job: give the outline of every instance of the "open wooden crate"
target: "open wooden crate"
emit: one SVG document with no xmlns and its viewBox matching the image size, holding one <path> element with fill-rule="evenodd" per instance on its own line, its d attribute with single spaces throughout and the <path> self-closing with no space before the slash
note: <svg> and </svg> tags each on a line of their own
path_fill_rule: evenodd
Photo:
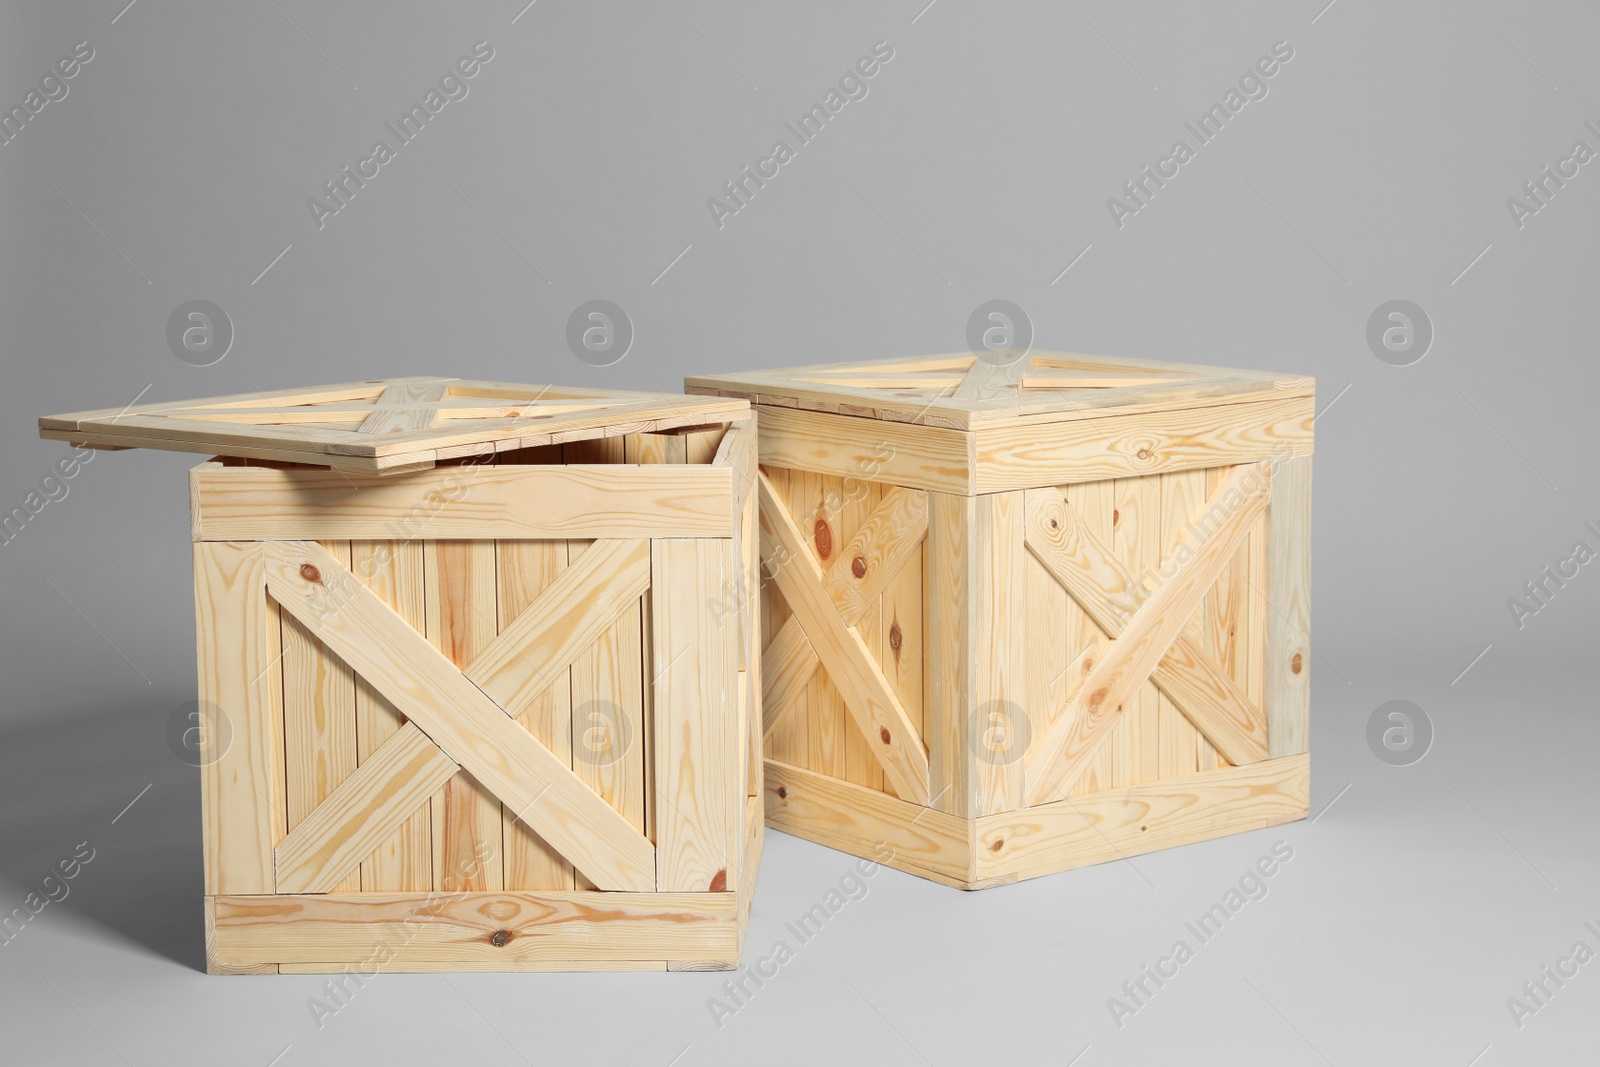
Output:
<svg viewBox="0 0 1600 1067">
<path fill-rule="evenodd" d="M 202 768 L 207 966 L 216 973 L 406 970 L 719 969 L 736 967 L 761 847 L 758 647 L 746 591 L 755 587 L 754 430 L 744 401 L 410 378 L 41 419 L 43 435 L 105 448 L 144 447 L 227 453 L 191 471 L 200 699 L 213 742 Z"/>
<path fill-rule="evenodd" d="M 962 355 L 689 378 L 689 392 L 750 399 L 758 409 L 762 543 L 766 816 L 771 826 L 961 888 L 974 889 L 1303 817 L 1308 806 L 1309 520 L 1314 382 L 1306 377 L 1045 352 L 1005 361 Z"/>
</svg>

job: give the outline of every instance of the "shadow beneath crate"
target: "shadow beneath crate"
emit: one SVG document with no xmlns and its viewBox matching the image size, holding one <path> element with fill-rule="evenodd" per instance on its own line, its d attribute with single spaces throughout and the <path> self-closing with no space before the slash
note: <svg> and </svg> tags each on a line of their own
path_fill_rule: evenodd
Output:
<svg viewBox="0 0 1600 1067">
<path fill-rule="evenodd" d="M 120 706 L 63 710 L 0 722 L 0 907 L 5 915 L 24 905 L 29 893 L 60 898 L 45 905 L 33 922 L 86 922 L 188 967 L 204 971 L 204 930 L 198 770 L 180 761 L 166 745 L 167 719 L 182 698 L 166 700 L 143 694 Z M 89 853 L 84 842 L 94 853 L 70 881 L 58 878 L 60 861 Z"/>
</svg>

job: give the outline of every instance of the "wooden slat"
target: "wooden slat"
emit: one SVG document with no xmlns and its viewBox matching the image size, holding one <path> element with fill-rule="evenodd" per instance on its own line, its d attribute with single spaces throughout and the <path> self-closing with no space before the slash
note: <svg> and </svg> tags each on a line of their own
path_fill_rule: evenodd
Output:
<svg viewBox="0 0 1600 1067">
<path fill-rule="evenodd" d="M 334 891 L 367 856 L 398 831 L 458 771 L 458 766 L 415 726 L 408 722 L 292 830 L 276 848 L 278 893 L 324 893 Z"/>
<path fill-rule="evenodd" d="M 780 719 L 804 697 L 807 685 L 820 663 L 799 621 L 791 616 L 763 651 L 760 657 L 763 669 L 763 736 L 777 728 Z"/>
<path fill-rule="evenodd" d="M 930 757 L 928 806 L 956 816 L 972 817 L 977 805 L 971 755 L 968 746 L 969 728 L 967 697 L 973 668 L 969 642 L 974 593 L 970 568 L 965 563 L 972 548 L 975 526 L 975 501 L 969 496 L 932 492 L 928 493 L 928 526 L 926 547 L 925 582 L 927 596 L 922 652 L 925 738 Z"/>
<path fill-rule="evenodd" d="M 973 816 L 1011 810 L 1023 806 L 1024 750 L 1018 744 L 1024 731 L 1029 731 L 1027 676 L 1024 498 L 1022 492 L 975 497 L 973 502 L 974 534 L 967 562 L 970 574 L 970 688 L 963 698 L 968 709 L 967 745 L 976 792 Z"/>
<path fill-rule="evenodd" d="M 232 741 L 219 756 L 200 767 L 205 893 L 257 894 L 274 892 L 273 848 L 285 831 L 285 795 L 276 613 L 268 609 L 261 547 L 257 544 L 216 542 L 194 544 L 194 568 L 199 699 L 226 714 Z"/>
<path fill-rule="evenodd" d="M 427 594 L 427 639 L 459 669 L 495 642 L 497 630 L 497 588 L 495 547 L 491 541 L 428 540 L 424 545 Z M 500 802 L 469 770 L 462 770 L 441 788 L 431 807 L 433 878 L 435 889 L 496 890 L 503 888 Z"/>
<path fill-rule="evenodd" d="M 356 732 L 356 688 L 354 672 L 346 663 L 324 648 L 313 632 L 292 617 L 282 620 L 283 656 L 282 660 L 284 736 L 286 767 L 287 827 L 292 833 L 344 781 L 356 771 L 358 762 Z M 351 559 L 349 542 L 333 541 L 323 546 L 345 566 Z M 354 893 L 361 890 L 359 872 L 353 872 L 336 889 Z"/>
<path fill-rule="evenodd" d="M 744 804 L 739 724 L 737 718 L 737 633 L 711 609 L 736 567 L 731 541 L 719 539 L 657 539 L 651 543 L 651 664 L 655 734 L 654 770 L 657 846 L 656 888 L 661 891 L 730 892 L 736 890 Z"/>
<path fill-rule="evenodd" d="M 377 475 L 325 470 L 248 467 L 203 468 L 192 476 L 199 539 L 403 539 L 421 536 L 433 539 L 614 538 L 660 536 L 725 536 L 732 530 L 733 496 L 730 470 L 712 467 L 556 466 L 471 464 L 395 475 Z"/>
<path fill-rule="evenodd" d="M 1028 548 L 1108 636 L 1119 639 L 1150 596 L 1134 575 L 1088 529 L 1074 509 L 1063 504 L 1058 493 L 1046 489 L 1028 493 Z M 1232 680 L 1189 637 L 1180 633 L 1156 666 L 1151 679 L 1172 698 L 1182 712 L 1235 763 L 1253 762 L 1266 756 L 1266 731 L 1262 714 Z M 1188 564 L 1170 560 L 1162 567 L 1163 573 L 1178 574 L 1200 554 L 1197 544 L 1186 544 L 1181 550 Z M 1214 531 L 1226 516 L 1208 506 L 1209 526 Z"/>
<path fill-rule="evenodd" d="M 1116 480 L 1112 546 L 1115 558 L 1134 576 L 1134 590 L 1140 593 L 1160 562 L 1162 521 L 1158 474 L 1146 477 Z M 1160 777 L 1159 754 L 1160 693 L 1148 682 L 1139 685 L 1129 696 L 1125 711 L 1112 726 L 1109 744 L 1113 754 L 1113 785 L 1118 788 L 1155 780 Z"/>
<path fill-rule="evenodd" d="M 423 896 L 386 894 L 286 896 L 262 898 L 222 896 L 215 899 L 214 939 L 218 956 L 233 963 L 313 963 L 330 961 L 369 965 L 383 948 L 382 965 L 526 962 L 541 960 L 727 959 L 737 955 L 736 899 L 732 894 L 682 893 L 614 893 L 601 896 L 591 891 L 542 892 L 462 893 Z"/>
<path fill-rule="evenodd" d="M 971 877 L 970 823 L 966 820 L 867 788 L 768 759 L 764 792 L 767 825 L 833 847 L 871 858 L 895 868 L 926 876 L 929 872 L 964 881 Z"/>
<path fill-rule="evenodd" d="M 423 429 L 434 424 L 438 416 L 438 409 L 429 405 L 444 399 L 448 386 L 441 383 L 406 382 L 389 384 L 377 399 L 373 411 L 359 424 L 358 433 L 380 434 Z"/>
<path fill-rule="evenodd" d="M 1203 471 L 1186 471 L 1158 475 L 1161 498 L 1162 527 L 1161 558 L 1169 558 L 1190 535 L 1190 527 L 1204 514 L 1206 477 Z M 1170 695 L 1162 691 L 1159 696 L 1159 735 L 1158 776 L 1164 780 L 1195 774 L 1199 769 L 1199 745 L 1209 743 L 1184 714 Z M 1186 626 L 1185 634 L 1192 641 L 1200 632 L 1200 621 L 1203 616 L 1203 605 Z M 1158 676 L 1164 668 L 1157 666 Z"/>
<path fill-rule="evenodd" d="M 1310 613 L 1311 457 L 1303 457 L 1275 463 L 1271 500 L 1267 512 L 1267 580 L 1260 606 L 1267 615 L 1265 711 L 1270 754 L 1275 757 L 1307 752 L 1309 743 L 1309 678 L 1312 654 L 1309 638 Z"/>
<path fill-rule="evenodd" d="M 963 375 L 952 394 L 952 398 L 958 400 L 985 400 L 1018 399 L 1020 386 L 1032 366 L 1032 354 L 1024 354 L 1009 362 L 1001 363 L 980 356 L 974 360 L 972 367 Z"/>
<path fill-rule="evenodd" d="M 1171 781 L 1160 781 L 1087 796 L 1078 796 L 1015 812 L 983 817 L 975 825 L 978 878 L 1025 878 L 1096 863 L 1112 861 L 1165 848 L 1289 822 L 1306 816 L 1309 802 L 1309 756 L 1301 755 L 1262 761 L 1246 767 L 1227 767 Z"/>
<path fill-rule="evenodd" d="M 518 617 L 530 608 L 567 566 L 568 546 L 564 540 L 504 540 L 497 542 L 498 620 L 502 633 Z M 505 888 L 509 890 L 573 889 L 575 885 L 572 865 L 525 823 L 518 820 L 514 808 L 501 805 Z M 521 706 L 511 705 L 506 707 L 529 732 L 563 762 L 570 764 L 572 749 L 571 688 L 569 671 L 559 672 L 548 687 Z"/>
<path fill-rule="evenodd" d="M 1028 759 L 1026 797 L 1030 804 L 1044 803 L 1064 796 L 1125 705 L 1161 661 L 1265 505 L 1270 484 L 1269 466 L 1260 464 L 1238 470 L 1213 498 L 1226 514 L 1199 539 L 1190 560 L 1145 600 L 1112 648 L 1091 673 L 1067 714 L 1058 719 Z"/>
<path fill-rule="evenodd" d="M 420 541 L 351 541 L 352 572 L 420 634 L 427 626 L 423 547 Z M 379 843 L 361 866 L 361 889 L 366 892 L 428 891 L 433 888 L 431 811 L 425 807 L 410 817 L 388 840 Z M 367 760 L 401 729 L 405 717 L 366 680 L 356 676 L 356 732 L 358 764 Z"/>
<path fill-rule="evenodd" d="M 797 613 L 828 675 L 844 697 L 850 713 L 869 741 L 876 737 L 882 742 L 873 749 L 900 798 L 925 804 L 929 797 L 928 757 L 914 726 L 857 632 L 844 623 L 823 587 L 821 570 L 791 518 L 776 497 L 772 484 L 761 476 L 762 556 L 768 560 L 777 560 L 775 579 L 792 609 Z"/>
<path fill-rule="evenodd" d="M 541 595 L 466 665 L 463 673 L 504 709 L 520 708 L 546 690 L 578 656 L 586 652 L 620 613 L 634 604 L 650 582 L 650 542 L 643 540 L 598 541 L 578 554 Z"/>
<path fill-rule="evenodd" d="M 1134 476 L 1252 462 L 1266 454 L 1307 455 L 1312 451 L 1313 398 L 1309 395 L 1270 396 L 1266 399 L 1156 413 L 1038 424 L 1012 424 L 979 430 L 973 434 L 976 470 L 973 492 L 985 493 L 1062 483 Z"/>
<path fill-rule="evenodd" d="M 764 407 L 757 423 L 762 464 L 849 478 L 863 478 L 908 487 L 962 494 L 974 491 L 972 437 L 962 432 L 899 423 L 871 422 L 845 415 Z"/>
<path fill-rule="evenodd" d="M 451 757 L 467 769 L 603 889 L 654 889 L 654 848 L 643 837 L 459 671 L 443 655 L 347 573 L 333 556 L 313 542 L 276 542 L 265 545 L 267 584 L 274 598 L 378 688 Z M 307 580 L 300 569 L 310 563 L 321 580 Z M 318 610 L 333 596 L 338 597 L 336 611 Z"/>
</svg>

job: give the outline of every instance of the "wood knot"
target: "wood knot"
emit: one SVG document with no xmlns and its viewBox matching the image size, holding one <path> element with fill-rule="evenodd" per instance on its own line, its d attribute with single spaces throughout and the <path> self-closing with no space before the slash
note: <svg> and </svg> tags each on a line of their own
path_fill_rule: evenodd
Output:
<svg viewBox="0 0 1600 1067">
<path fill-rule="evenodd" d="M 832 550 L 832 536 L 831 531 L 825 519 L 819 517 L 814 524 L 813 536 L 815 545 L 820 558 L 825 561 L 830 558 Z"/>
<path fill-rule="evenodd" d="M 1301 673 L 1304 665 L 1302 653 L 1296 651 L 1291 658 L 1290 665 L 1291 672 L 1297 675 Z"/>
<path fill-rule="evenodd" d="M 725 867 L 716 873 L 711 880 L 709 886 L 709 892 L 727 892 L 727 872 Z"/>
<path fill-rule="evenodd" d="M 514 935 L 509 930 L 498 930 L 491 934 L 488 940 L 494 947 L 503 947 L 512 941 Z"/>
<path fill-rule="evenodd" d="M 321 577 L 319 569 L 311 563 L 304 563 L 299 568 L 299 574 L 305 581 L 316 583 L 320 583 Z"/>
<path fill-rule="evenodd" d="M 1088 703 L 1090 709 L 1095 711 L 1099 710 L 1109 694 L 1108 687 L 1102 687 L 1091 694 Z"/>
<path fill-rule="evenodd" d="M 1137 458 L 1141 460 L 1147 460 L 1150 458 L 1151 454 L 1149 450 L 1144 448 L 1140 448 L 1137 453 Z"/>
<path fill-rule="evenodd" d="M 1113 526 L 1117 525 L 1120 521 L 1120 509 L 1114 509 L 1112 514 Z"/>
<path fill-rule="evenodd" d="M 1004 838 L 998 838 L 988 846 L 990 851 L 997 852 L 1001 850 L 1004 844 Z"/>
<path fill-rule="evenodd" d="M 867 562 L 863 557 L 858 555 L 852 560 L 851 567 L 851 571 L 855 578 L 860 579 L 866 575 L 868 568 Z"/>
<path fill-rule="evenodd" d="M 887 745 L 891 743 L 891 733 L 887 727 L 880 727 L 880 738 L 883 744 Z"/>
<path fill-rule="evenodd" d="M 897 620 L 892 622 L 889 634 L 889 643 L 892 650 L 897 654 L 901 648 L 903 641 L 903 637 L 902 632 Z"/>
<path fill-rule="evenodd" d="M 1059 520 L 1053 517 L 1049 521 L 1049 525 L 1050 529 L 1055 530 L 1059 529 Z"/>
<path fill-rule="evenodd" d="M 779 786 L 776 791 L 777 796 L 781 799 L 786 799 L 788 794 L 785 786 Z"/>
</svg>

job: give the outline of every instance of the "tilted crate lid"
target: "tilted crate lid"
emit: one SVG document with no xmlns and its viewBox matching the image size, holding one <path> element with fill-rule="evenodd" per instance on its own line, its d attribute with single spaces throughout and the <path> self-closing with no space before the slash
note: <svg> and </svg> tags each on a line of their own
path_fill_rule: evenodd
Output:
<svg viewBox="0 0 1600 1067">
<path fill-rule="evenodd" d="M 1177 363 L 1055 352 L 1034 352 L 1008 359 L 1006 352 L 981 357 L 968 353 L 919 358 L 831 364 L 688 378 L 688 392 L 746 398 L 753 403 L 831 412 L 901 422 L 969 429 L 1000 423 L 1019 416 L 1036 416 L 1032 421 L 1048 421 L 1214 405 L 1237 399 L 1259 399 L 1264 394 L 1311 394 L 1315 383 L 1309 377 Z"/>
<path fill-rule="evenodd" d="M 749 417 L 745 401 L 671 394 L 414 377 L 143 405 L 41 417 L 40 436 L 103 448 L 148 448 L 300 463 L 379 473 L 418 469 L 442 460 L 519 448 L 736 421 Z"/>
</svg>

